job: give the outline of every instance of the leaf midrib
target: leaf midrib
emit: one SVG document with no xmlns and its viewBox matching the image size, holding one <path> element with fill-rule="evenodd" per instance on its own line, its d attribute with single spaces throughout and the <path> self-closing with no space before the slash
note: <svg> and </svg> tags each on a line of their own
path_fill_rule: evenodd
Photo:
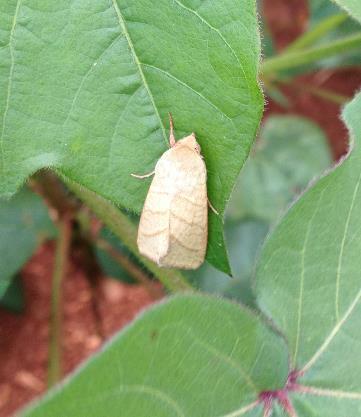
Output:
<svg viewBox="0 0 361 417">
<path fill-rule="evenodd" d="M 353 312 L 361 298 L 361 288 L 358 293 L 347 310 L 342 318 L 338 321 L 320 347 L 302 369 L 301 368 L 300 374 L 305 374 L 316 362 L 320 357 L 326 350 L 329 345 L 340 330 L 349 317 Z"/>
<path fill-rule="evenodd" d="M 340 320 L 339 294 L 340 290 L 340 286 L 342 271 L 342 264 L 343 258 L 346 239 L 348 234 L 351 217 L 354 207 L 361 180 L 361 173 L 360 173 L 353 193 L 352 198 L 346 220 L 345 225 L 344 231 L 340 247 L 340 249 L 337 268 L 336 279 L 335 302 L 335 311 L 337 322 Z"/>
<path fill-rule="evenodd" d="M 306 250 L 309 242 L 309 238 L 312 226 L 313 221 L 320 207 L 321 202 L 324 194 L 328 186 L 326 186 L 320 194 L 315 210 L 308 223 L 304 241 L 303 248 L 301 254 L 301 265 L 300 282 L 298 302 L 297 323 L 297 327 L 295 347 L 294 351 L 293 360 L 293 366 L 296 367 L 297 365 L 297 358 L 299 350 L 301 330 L 304 295 L 305 267 Z"/>
<path fill-rule="evenodd" d="M 339 314 L 338 304 L 341 273 L 341 268 L 347 233 L 348 235 L 349 225 L 354 206 L 361 181 L 361 172 L 354 188 L 350 205 L 345 224 L 344 231 L 340 247 L 340 251 L 338 259 L 338 264 L 336 273 L 335 296 L 335 312 L 337 320 L 336 323 L 322 343 L 312 356 L 302 368 L 301 373 L 302 374 L 306 373 L 317 361 L 322 355 L 353 311 L 361 297 L 361 289 L 358 293 L 342 317 Z M 294 357 L 294 365 L 296 366 L 297 355 L 299 346 L 298 345 L 300 326 L 298 326 L 296 340 L 297 340 Z M 319 201 L 314 213 L 309 223 L 311 223 L 318 210 L 319 204 L 322 199 L 323 195 L 327 188 L 327 185 L 320 195 Z M 300 304 L 302 304 L 302 300 L 300 300 Z M 298 320 L 301 320 L 300 316 Z"/>
<path fill-rule="evenodd" d="M 168 142 L 166 132 L 163 124 L 157 107 L 153 96 L 141 66 L 140 61 L 136 52 L 131 38 L 125 23 L 125 19 L 121 12 L 116 0 L 111 0 L 114 9 L 118 18 L 119 25 L 127 40 L 129 48 L 131 52 L 140 75 L 142 83 L 148 94 L 150 100 L 152 104 L 156 115 L 159 121 L 159 123 L 165 142 L 168 147 Z"/>
</svg>

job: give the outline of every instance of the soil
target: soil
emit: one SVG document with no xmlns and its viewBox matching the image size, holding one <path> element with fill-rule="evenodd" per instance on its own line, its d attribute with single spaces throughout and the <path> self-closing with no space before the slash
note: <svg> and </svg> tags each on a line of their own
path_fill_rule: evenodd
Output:
<svg viewBox="0 0 361 417">
<path fill-rule="evenodd" d="M 0 417 L 9 417 L 16 410 L 46 390 L 50 307 L 51 278 L 54 254 L 54 243 L 45 243 L 37 252 L 23 269 L 21 276 L 25 290 L 26 306 L 24 314 L 17 315 L 0 309 Z M 63 327 L 62 366 L 64 375 L 72 371 L 76 366 L 99 348 L 103 341 L 131 321 L 138 312 L 152 303 L 154 299 L 143 286 L 124 284 L 106 277 L 101 277 L 96 288 L 97 312 L 92 299 L 93 290 L 86 276 L 86 271 L 76 262 L 72 262 L 63 285 Z M 339 118 L 340 109 L 338 105 L 317 97 L 302 89 L 295 89 L 288 86 L 281 88 L 291 103 L 287 110 L 270 99 L 266 107 L 265 116 L 282 113 L 303 115 L 312 119 L 322 127 L 328 136 L 336 160 L 347 151 L 348 133 Z M 264 0 L 264 9 L 270 32 L 272 33 L 277 49 L 283 48 L 305 30 L 308 16 L 305 0 Z M 361 84 L 361 68 L 351 68 L 334 71 L 324 71 L 300 77 L 296 80 L 300 83 L 329 89 L 340 94 L 351 97 Z"/>
</svg>

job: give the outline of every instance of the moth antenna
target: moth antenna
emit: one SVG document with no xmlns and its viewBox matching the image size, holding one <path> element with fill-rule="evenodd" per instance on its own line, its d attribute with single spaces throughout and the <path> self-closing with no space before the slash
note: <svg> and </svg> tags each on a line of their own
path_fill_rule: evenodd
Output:
<svg viewBox="0 0 361 417">
<path fill-rule="evenodd" d="M 170 147 L 172 147 L 174 146 L 176 142 L 174 134 L 174 127 L 173 118 L 171 112 L 169 112 L 169 122 L 170 128 L 169 143 Z"/>
<path fill-rule="evenodd" d="M 149 173 L 144 175 L 139 175 L 131 173 L 130 175 L 135 178 L 142 179 L 147 178 L 155 174 L 155 171 L 153 171 Z"/>
</svg>

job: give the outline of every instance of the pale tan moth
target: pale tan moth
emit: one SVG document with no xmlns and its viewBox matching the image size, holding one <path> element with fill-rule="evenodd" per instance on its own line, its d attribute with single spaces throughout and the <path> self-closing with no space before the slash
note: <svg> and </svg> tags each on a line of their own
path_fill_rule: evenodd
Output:
<svg viewBox="0 0 361 417">
<path fill-rule="evenodd" d="M 190 269 L 198 268 L 204 261 L 207 246 L 208 232 L 208 219 L 207 176 L 206 167 L 201 154 L 201 150 L 194 133 L 179 140 L 175 140 L 172 116 L 169 113 L 170 125 L 169 150 L 165 151 L 156 164 L 154 172 L 144 175 L 131 175 L 137 178 L 144 178 L 154 175 L 143 208 L 139 224 L 137 242 L 140 253 L 163 267 Z"/>
</svg>

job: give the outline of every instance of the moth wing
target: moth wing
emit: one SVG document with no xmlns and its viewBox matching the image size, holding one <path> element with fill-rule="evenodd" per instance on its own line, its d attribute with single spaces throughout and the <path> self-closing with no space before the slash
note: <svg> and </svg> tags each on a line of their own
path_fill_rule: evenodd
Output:
<svg viewBox="0 0 361 417">
<path fill-rule="evenodd" d="M 164 266 L 186 269 L 197 269 L 204 261 L 206 252 L 208 231 L 207 229 L 208 223 L 207 193 L 205 184 L 200 184 L 194 187 L 192 191 L 186 190 L 177 194 L 172 201 L 171 207 L 170 218 L 169 248 L 167 254 L 161 261 Z"/>
<path fill-rule="evenodd" d="M 206 168 L 203 160 L 199 154 L 184 147 L 175 147 L 164 153 L 158 162 L 155 171 L 155 175 L 150 187 L 143 209 L 138 232 L 138 246 L 141 253 L 156 262 L 161 266 L 188 269 L 195 269 L 203 263 L 207 246 L 207 233 L 208 215 L 206 177 Z"/>
<path fill-rule="evenodd" d="M 186 269 L 194 269 L 198 267 L 203 263 L 207 246 L 208 207 L 207 203 L 206 172 L 206 168 L 203 160 L 198 153 L 191 150 L 187 147 L 173 148 L 173 153 L 170 155 L 173 168 L 171 177 L 172 184 L 169 184 L 173 194 L 170 202 L 169 225 L 169 237 L 167 254 L 159 261 L 162 266 Z"/>
<path fill-rule="evenodd" d="M 169 218 L 171 198 L 172 197 L 164 186 L 163 174 L 156 167 L 155 174 L 149 189 L 143 208 L 139 225 L 137 242 L 140 253 L 146 256 L 158 264 L 168 251 L 169 243 Z"/>
</svg>

